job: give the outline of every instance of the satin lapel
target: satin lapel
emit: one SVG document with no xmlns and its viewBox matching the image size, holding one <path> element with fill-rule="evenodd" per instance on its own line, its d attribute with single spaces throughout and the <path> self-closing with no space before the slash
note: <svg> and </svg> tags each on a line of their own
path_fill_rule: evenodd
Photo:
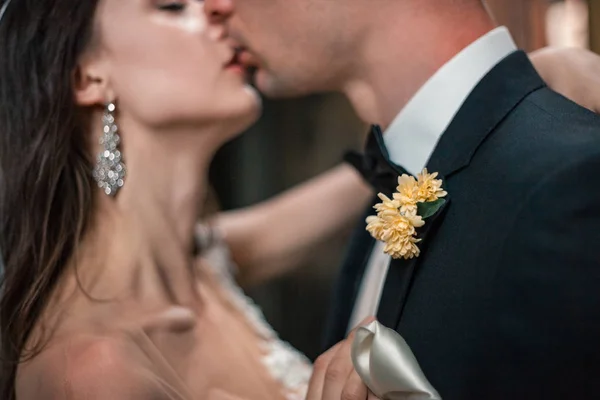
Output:
<svg viewBox="0 0 600 400">
<path fill-rule="evenodd" d="M 369 207 L 352 236 L 350 243 L 340 274 L 333 291 L 333 296 L 332 305 L 328 319 L 323 351 L 330 348 L 346 336 L 347 327 L 351 317 L 354 306 L 367 264 L 374 245 L 375 241 L 366 230 L 364 221 L 366 217 L 372 214 L 372 208 Z"/>
</svg>

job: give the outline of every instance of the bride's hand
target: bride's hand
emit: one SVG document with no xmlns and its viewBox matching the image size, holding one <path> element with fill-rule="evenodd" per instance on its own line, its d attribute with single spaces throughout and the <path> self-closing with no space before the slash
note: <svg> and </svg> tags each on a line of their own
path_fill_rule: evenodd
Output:
<svg viewBox="0 0 600 400">
<path fill-rule="evenodd" d="M 600 112 L 600 76 L 598 72 L 600 68 L 600 56 L 588 50 L 572 48 L 545 48 L 531 53 L 530 58 L 537 70 L 550 88 L 580 105 L 598 113 Z"/>
<path fill-rule="evenodd" d="M 355 370 L 351 358 L 351 348 L 356 328 L 345 339 L 318 357 L 314 365 L 314 370 L 310 382 L 306 400 L 373 400 L 377 399 L 367 388 Z M 361 322 L 360 326 L 364 325 L 374 320 L 373 317 Z"/>
</svg>

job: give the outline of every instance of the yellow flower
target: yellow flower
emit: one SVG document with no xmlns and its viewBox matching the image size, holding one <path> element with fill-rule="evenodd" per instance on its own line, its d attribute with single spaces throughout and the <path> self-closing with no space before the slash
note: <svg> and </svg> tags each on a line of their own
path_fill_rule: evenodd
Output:
<svg viewBox="0 0 600 400">
<path fill-rule="evenodd" d="M 426 168 L 425 168 L 422 173 L 417 175 L 418 192 L 416 197 L 418 202 L 430 202 L 435 201 L 446 196 L 447 192 L 442 189 L 442 180 L 438 179 L 434 179 L 438 176 L 438 173 L 429 174 Z"/>
<path fill-rule="evenodd" d="M 401 205 L 399 210 L 404 213 L 409 212 L 416 211 L 417 207 L 419 189 L 417 179 L 416 181 L 414 177 L 404 174 L 398 178 L 398 182 L 397 191 L 393 196 L 394 200 L 399 201 Z"/>
<path fill-rule="evenodd" d="M 370 232 L 373 237 L 377 240 L 382 240 L 386 228 L 385 224 L 383 220 L 377 216 L 370 216 L 366 218 L 367 227 L 367 231 Z"/>
<path fill-rule="evenodd" d="M 391 213 L 392 215 L 398 212 L 398 210 L 401 206 L 401 203 L 397 200 L 393 200 L 381 193 L 379 193 L 378 196 L 382 201 L 382 202 L 375 205 L 374 208 L 379 214 L 387 214 Z"/>
<path fill-rule="evenodd" d="M 409 235 L 408 237 L 399 237 L 397 241 L 391 241 L 387 242 L 385 247 L 384 252 L 390 256 L 395 259 L 402 258 L 407 259 L 411 259 L 420 255 L 420 250 L 416 244 L 421 241 L 421 240 Z"/>
<path fill-rule="evenodd" d="M 420 250 L 417 245 L 421 240 L 416 238 L 416 228 L 422 227 L 425 223 L 422 217 L 417 214 L 417 204 L 435 201 L 448 195 L 442 188 L 442 183 L 441 179 L 435 179 L 438 175 L 437 173 L 429 174 L 425 168 L 422 173 L 415 178 L 411 176 L 404 174 L 398 178 L 397 192 L 393 194 L 392 200 L 380 192 L 378 196 L 382 202 L 375 205 L 374 209 L 378 212 L 376 216 L 371 216 L 366 219 L 368 232 L 376 239 L 385 243 L 384 252 L 395 258 L 411 259 L 420 255 Z"/>
<path fill-rule="evenodd" d="M 376 206 L 380 211 L 377 216 L 371 216 L 367 218 L 367 229 L 375 239 L 385 242 L 386 244 L 384 252 L 390 255 L 394 258 L 404 258 L 409 259 L 419 255 L 420 251 L 416 245 L 420 240 L 415 238 L 416 232 L 416 228 L 423 226 L 425 223 L 421 217 L 416 214 L 416 212 L 402 215 L 398 208 L 392 209 L 395 204 L 394 201 L 382 195 L 379 196 L 385 201 Z"/>
</svg>

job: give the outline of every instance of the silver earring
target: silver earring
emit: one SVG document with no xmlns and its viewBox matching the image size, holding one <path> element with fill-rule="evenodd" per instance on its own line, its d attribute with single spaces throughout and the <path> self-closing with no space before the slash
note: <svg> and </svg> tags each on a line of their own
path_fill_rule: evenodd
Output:
<svg viewBox="0 0 600 400">
<path fill-rule="evenodd" d="M 100 140 L 103 150 L 98 154 L 96 164 L 93 172 L 93 176 L 99 187 L 109 196 L 115 196 L 118 191 L 124 184 L 125 172 L 125 166 L 122 161 L 122 153 L 117 149 L 120 142 L 120 138 L 115 120 L 114 114 L 116 107 L 114 103 L 108 103 L 103 116 L 103 133 Z"/>
</svg>

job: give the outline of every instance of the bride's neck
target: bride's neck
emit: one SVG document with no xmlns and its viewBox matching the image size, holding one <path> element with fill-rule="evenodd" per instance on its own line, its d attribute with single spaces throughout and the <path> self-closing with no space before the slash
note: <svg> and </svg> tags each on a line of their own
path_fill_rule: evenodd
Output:
<svg viewBox="0 0 600 400">
<path fill-rule="evenodd" d="M 89 231 L 82 245 L 84 251 L 80 252 L 84 259 L 78 261 L 81 270 L 82 264 L 95 264 L 84 285 L 91 289 L 98 284 L 98 292 L 103 292 L 107 285 L 115 288 L 115 292 L 121 292 L 133 283 L 127 279 L 142 279 L 151 286 L 170 285 L 177 288 L 177 302 L 187 301 L 194 294 L 189 284 L 191 267 L 194 260 L 194 226 L 200 213 L 207 188 L 207 173 L 209 164 L 217 145 L 214 133 L 192 132 L 164 132 L 148 134 L 135 131 L 135 126 L 121 129 L 127 132 L 122 151 L 127 173 L 123 187 L 113 199 L 98 190 L 95 211 Z M 170 292 L 169 287 L 155 289 Z M 113 281 L 122 281 L 112 286 Z M 145 277 L 140 278 L 140 270 Z M 147 279 L 150 274 L 155 279 Z"/>
</svg>

